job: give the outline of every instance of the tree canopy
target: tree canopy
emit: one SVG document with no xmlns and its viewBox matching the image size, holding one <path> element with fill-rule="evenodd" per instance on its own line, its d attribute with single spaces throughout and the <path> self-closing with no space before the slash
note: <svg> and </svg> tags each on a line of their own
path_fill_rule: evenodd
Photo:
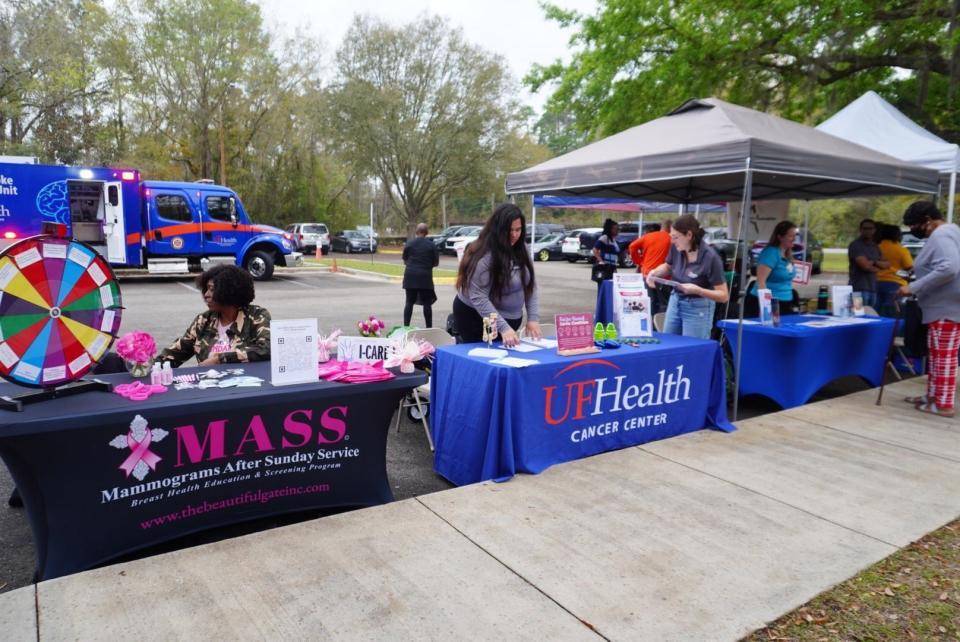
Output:
<svg viewBox="0 0 960 642">
<path fill-rule="evenodd" d="M 607 135 L 660 116 L 689 98 L 713 96 L 810 124 L 821 121 L 869 89 L 874 89 L 923 126 L 949 140 L 960 142 L 960 4 L 954 0 L 825 0 L 815 3 L 798 0 L 735 1 L 731 0 L 600 0 L 596 13 L 586 15 L 545 4 L 546 17 L 576 30 L 570 42 L 576 52 L 568 65 L 558 62 L 534 68 L 525 80 L 533 88 L 556 86 L 548 104 L 548 113 L 572 116 L 578 130 L 588 137 Z"/>
</svg>

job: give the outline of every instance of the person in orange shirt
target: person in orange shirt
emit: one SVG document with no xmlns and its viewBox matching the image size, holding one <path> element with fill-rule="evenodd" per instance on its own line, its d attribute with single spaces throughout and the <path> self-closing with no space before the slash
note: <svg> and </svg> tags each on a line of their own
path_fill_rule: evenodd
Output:
<svg viewBox="0 0 960 642">
<path fill-rule="evenodd" d="M 629 253 L 640 273 L 646 277 L 651 271 L 665 262 L 671 246 L 670 232 L 672 225 L 671 220 L 664 220 L 659 230 L 642 235 L 631 243 L 628 249 Z M 651 301 L 651 313 L 654 314 L 665 309 L 670 294 L 668 286 L 659 286 L 655 288 L 647 288 Z"/>
<path fill-rule="evenodd" d="M 896 317 L 895 303 L 897 290 L 902 286 L 907 285 L 907 280 L 900 275 L 913 269 L 913 260 L 908 250 L 901 244 L 902 234 L 898 225 L 880 225 L 878 233 L 879 246 L 882 257 L 890 263 L 889 267 L 880 269 L 876 274 L 878 299 L 878 312 L 883 316 Z"/>
</svg>

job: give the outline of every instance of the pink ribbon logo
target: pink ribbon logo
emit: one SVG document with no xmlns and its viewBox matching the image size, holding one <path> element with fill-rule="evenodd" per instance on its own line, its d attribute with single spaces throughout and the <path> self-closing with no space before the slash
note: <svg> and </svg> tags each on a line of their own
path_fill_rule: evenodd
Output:
<svg viewBox="0 0 960 642">
<path fill-rule="evenodd" d="M 161 461 L 161 457 L 150 451 L 149 447 L 152 441 L 152 435 L 150 430 L 145 430 L 143 440 L 137 441 L 131 429 L 126 436 L 127 446 L 131 452 L 119 468 L 125 471 L 127 477 L 129 477 L 138 463 L 142 461 L 152 470 L 156 470 L 157 463 Z"/>
</svg>

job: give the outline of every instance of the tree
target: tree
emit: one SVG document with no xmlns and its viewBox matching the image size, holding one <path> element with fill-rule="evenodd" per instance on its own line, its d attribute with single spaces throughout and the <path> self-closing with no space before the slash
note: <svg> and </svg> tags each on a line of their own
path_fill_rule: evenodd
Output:
<svg viewBox="0 0 960 642">
<path fill-rule="evenodd" d="M 486 170 L 503 151 L 505 141 L 523 120 L 514 96 L 514 85 L 501 59 L 465 42 L 462 33 L 439 17 L 425 17 L 398 29 L 370 17 L 356 17 L 336 55 L 337 79 L 331 102 L 331 124 L 341 149 L 360 171 L 374 175 L 388 187 L 390 198 L 403 216 L 409 235 L 426 211 L 437 204 L 445 191 L 459 190 L 481 182 Z"/>
<path fill-rule="evenodd" d="M 591 136 L 608 135 L 659 116 L 689 98 L 714 95 L 734 102 L 809 123 L 821 120 L 869 89 L 875 89 L 924 126 L 953 141 L 960 140 L 960 4 L 955 0 L 894 0 L 890 2 L 852 0 L 737 2 L 733 0 L 688 0 L 680 3 L 657 0 L 602 0 L 596 13 L 588 16 L 546 5 L 547 16 L 565 26 L 579 29 L 570 42 L 577 50 L 569 66 L 558 62 L 534 68 L 525 80 L 535 90 L 548 83 L 557 85 L 547 107 L 554 113 L 573 113 L 578 128 Z"/>
</svg>

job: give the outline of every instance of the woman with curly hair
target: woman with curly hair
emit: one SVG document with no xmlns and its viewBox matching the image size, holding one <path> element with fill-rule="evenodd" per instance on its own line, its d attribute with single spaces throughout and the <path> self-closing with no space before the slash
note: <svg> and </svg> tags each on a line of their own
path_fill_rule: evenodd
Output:
<svg viewBox="0 0 960 642">
<path fill-rule="evenodd" d="M 483 333 L 482 318 L 494 312 L 498 314 L 497 329 L 504 345 L 509 347 L 519 344 L 519 337 L 516 331 L 521 327 L 524 308 L 527 314 L 526 334 L 533 338 L 540 338 L 538 295 L 529 249 L 525 242 L 525 218 L 517 205 L 506 203 L 497 207 L 482 229 L 477 239 L 468 245 L 459 268 L 457 283 L 458 293 L 454 300 L 453 311 L 456 328 L 465 343 L 481 342 Z"/>
<path fill-rule="evenodd" d="M 248 272 L 234 265 L 221 264 L 207 270 L 197 277 L 197 283 L 208 309 L 196 317 L 184 334 L 159 354 L 158 361 L 169 361 L 175 368 L 195 356 L 200 366 L 219 364 L 268 360 L 270 356 L 270 314 L 266 309 L 252 304 L 255 295 L 253 279 Z"/>
</svg>

